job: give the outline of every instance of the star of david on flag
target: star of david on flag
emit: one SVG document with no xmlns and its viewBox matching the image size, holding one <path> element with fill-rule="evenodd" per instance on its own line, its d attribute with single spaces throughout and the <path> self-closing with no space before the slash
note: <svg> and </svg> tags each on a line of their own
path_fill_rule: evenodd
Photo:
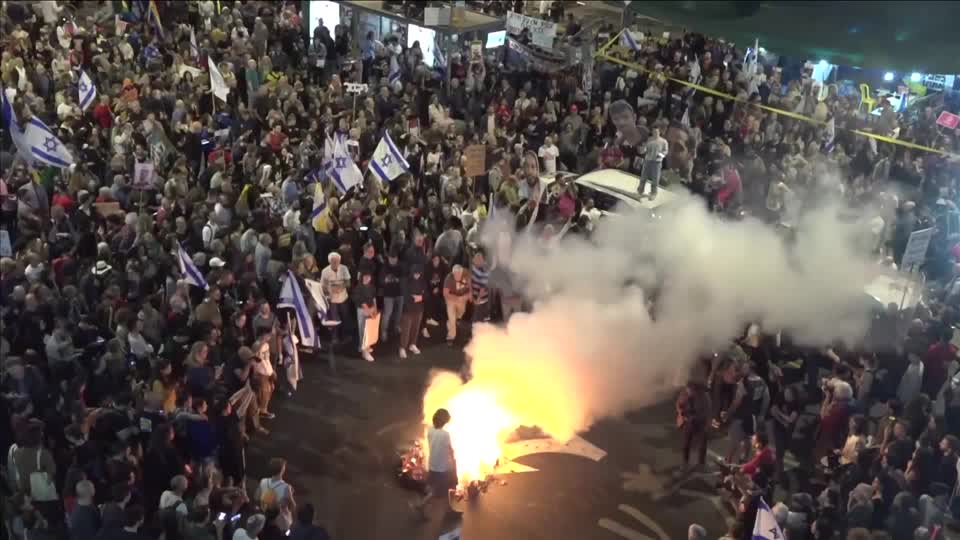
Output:
<svg viewBox="0 0 960 540">
<path fill-rule="evenodd" d="M 97 93 L 96 87 L 89 76 L 85 71 L 81 71 L 78 86 L 78 102 L 82 111 L 86 111 L 95 100 Z"/>
<path fill-rule="evenodd" d="M 2 92 L 2 114 L 3 124 L 10 134 L 19 155 L 30 164 L 39 163 L 59 168 L 66 168 L 74 163 L 74 159 L 62 142 L 56 136 L 38 117 L 34 116 L 21 125 L 17 118 L 10 101 L 16 97 L 16 90 L 8 89 Z"/>
<path fill-rule="evenodd" d="M 784 536 L 770 508 L 765 501 L 761 497 L 759 504 L 752 536 L 752 540 L 783 540 Z"/>
<path fill-rule="evenodd" d="M 388 183 L 402 174 L 409 172 L 409 165 L 392 140 L 389 134 L 385 132 L 383 137 L 376 148 L 368 167 L 368 171 L 373 171 L 384 183 Z"/>
</svg>

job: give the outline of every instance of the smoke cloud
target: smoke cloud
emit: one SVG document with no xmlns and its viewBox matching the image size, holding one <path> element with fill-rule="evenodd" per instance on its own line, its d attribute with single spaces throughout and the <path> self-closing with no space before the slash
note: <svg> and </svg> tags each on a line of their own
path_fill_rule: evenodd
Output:
<svg viewBox="0 0 960 540">
<path fill-rule="evenodd" d="M 685 381 L 699 355 L 725 346 L 750 322 L 761 321 L 766 329 L 785 329 L 799 342 L 822 345 L 837 339 L 855 341 L 864 335 L 869 318 L 862 288 L 870 275 L 871 262 L 857 246 L 863 235 L 863 224 L 841 220 L 841 207 L 832 204 L 800 214 L 794 226 L 795 237 L 788 242 L 772 227 L 753 220 L 730 222 L 708 212 L 701 200 L 683 194 L 661 218 L 620 214 L 603 220 L 591 241 L 568 237 L 551 249 L 528 237 L 514 237 L 508 250 L 503 243 L 506 223 L 489 223 L 484 242 L 522 281 L 535 302 L 533 312 L 514 315 L 506 326 L 478 325 L 467 348 L 473 378 L 464 387 L 493 393 L 498 403 L 515 416 L 516 425 L 536 425 L 559 440 L 567 439 L 599 419 L 658 401 Z M 425 406 L 439 404 L 437 389 L 425 398 Z M 448 380 L 442 395 L 453 392 Z"/>
</svg>

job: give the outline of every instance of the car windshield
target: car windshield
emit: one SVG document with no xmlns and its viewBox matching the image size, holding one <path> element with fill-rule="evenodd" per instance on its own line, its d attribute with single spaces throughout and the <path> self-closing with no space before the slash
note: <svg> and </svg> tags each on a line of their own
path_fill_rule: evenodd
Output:
<svg viewBox="0 0 960 540">
<path fill-rule="evenodd" d="M 588 181 L 584 183 L 586 183 L 595 189 L 600 189 L 609 191 L 638 202 L 642 202 L 642 199 L 640 198 L 638 193 L 629 191 L 606 185 L 601 186 Z"/>
</svg>

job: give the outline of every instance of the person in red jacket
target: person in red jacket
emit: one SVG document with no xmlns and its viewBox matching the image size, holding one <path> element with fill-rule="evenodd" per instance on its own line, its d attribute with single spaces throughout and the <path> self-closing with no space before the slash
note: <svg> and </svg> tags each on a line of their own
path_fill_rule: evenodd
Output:
<svg viewBox="0 0 960 540">
<path fill-rule="evenodd" d="M 113 114 L 110 105 L 110 97 L 107 95 L 101 95 L 97 104 L 94 108 L 92 113 L 95 120 L 102 129 L 110 129 L 113 124 Z"/>
<path fill-rule="evenodd" d="M 922 359 L 924 366 L 922 384 L 922 392 L 932 399 L 936 399 L 948 376 L 948 368 L 950 364 L 957 356 L 958 348 L 951 343 L 954 331 L 952 327 L 946 326 L 941 332 L 938 342 L 932 344 Z"/>
</svg>

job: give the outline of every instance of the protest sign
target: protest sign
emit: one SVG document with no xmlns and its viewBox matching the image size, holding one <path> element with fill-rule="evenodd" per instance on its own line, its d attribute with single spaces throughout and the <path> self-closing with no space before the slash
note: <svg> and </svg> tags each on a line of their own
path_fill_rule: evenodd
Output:
<svg viewBox="0 0 960 540">
<path fill-rule="evenodd" d="M 947 111 L 943 111 L 939 116 L 936 122 L 939 125 L 949 129 L 956 129 L 960 123 L 960 115 L 954 114 Z"/>
<path fill-rule="evenodd" d="M 910 236 L 902 258 L 900 268 L 905 270 L 918 265 L 923 264 L 930 241 L 934 231 L 933 227 L 921 230 L 914 231 Z"/>
<path fill-rule="evenodd" d="M 471 145 L 466 148 L 464 153 L 465 161 L 464 166 L 466 177 L 474 177 L 481 176 L 486 174 L 486 145 Z"/>
<path fill-rule="evenodd" d="M 103 218 L 105 218 L 116 214 L 123 215 L 124 211 L 120 207 L 119 202 L 103 202 L 101 203 L 94 203 L 94 209 L 97 214 Z"/>
<path fill-rule="evenodd" d="M 520 35 L 523 29 L 529 29 L 532 44 L 544 48 L 551 49 L 556 35 L 556 24 L 552 22 L 531 17 L 513 12 L 508 12 L 506 23 L 506 28 L 509 34 L 516 35 Z"/>
<path fill-rule="evenodd" d="M 134 175 L 132 183 L 132 188 L 139 190 L 151 190 L 155 188 L 153 181 L 154 179 L 154 164 L 147 162 L 140 162 L 135 164 Z"/>
<path fill-rule="evenodd" d="M 368 85 L 361 83 L 346 83 L 346 92 L 349 94 L 365 94 L 368 90 Z"/>
</svg>

